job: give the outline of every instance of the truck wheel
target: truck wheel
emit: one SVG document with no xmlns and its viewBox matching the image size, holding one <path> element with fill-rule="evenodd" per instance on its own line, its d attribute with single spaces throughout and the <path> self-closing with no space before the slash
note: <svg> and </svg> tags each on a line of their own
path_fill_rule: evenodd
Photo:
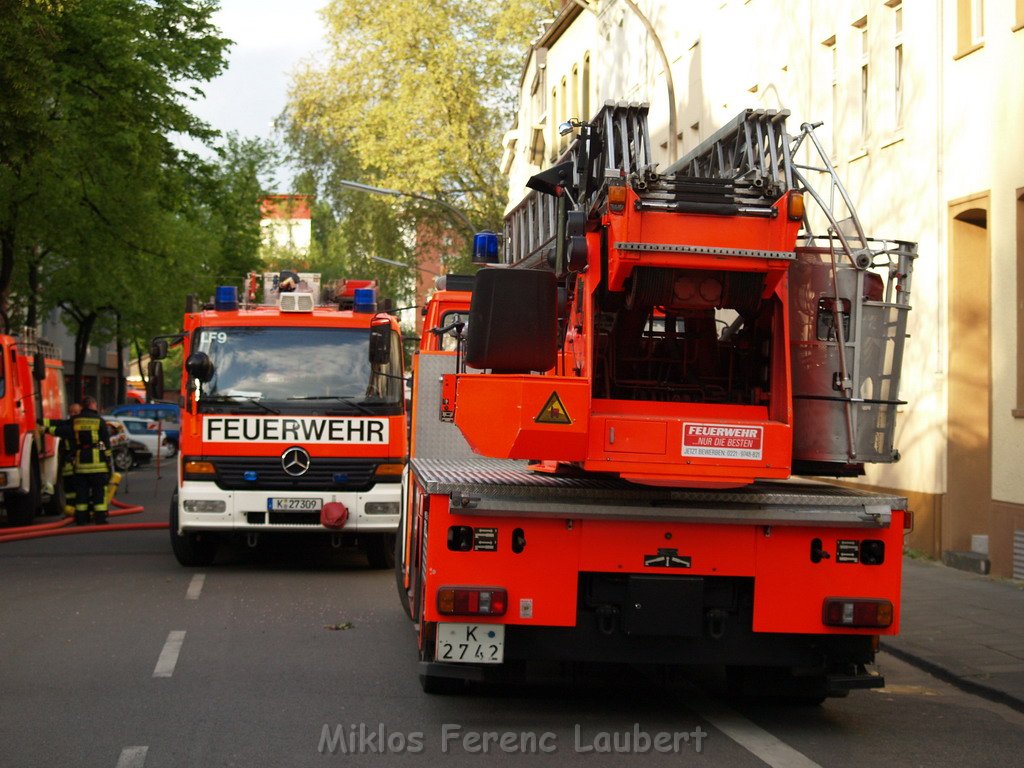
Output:
<svg viewBox="0 0 1024 768">
<path fill-rule="evenodd" d="M 112 458 L 115 469 L 120 472 L 125 472 L 131 469 L 134 463 L 134 458 L 130 450 L 126 445 L 118 448 L 114 449 Z"/>
<path fill-rule="evenodd" d="M 65 490 L 62 475 L 58 472 L 56 481 L 53 491 L 44 505 L 44 514 L 52 516 L 63 516 L 65 512 L 66 500 Z"/>
<path fill-rule="evenodd" d="M 466 680 L 459 678 L 436 676 L 420 674 L 419 679 L 423 692 L 432 695 L 457 695 L 465 692 L 466 688 Z"/>
<path fill-rule="evenodd" d="M 814 675 L 807 677 L 794 676 L 791 671 L 785 668 L 756 666 L 731 666 L 726 669 L 726 679 L 729 692 L 732 697 L 743 700 L 766 700 L 785 705 L 806 706 L 817 706 L 823 703 L 827 696 L 827 682 L 824 675 Z"/>
<path fill-rule="evenodd" d="M 199 534 L 192 532 L 178 533 L 178 497 L 176 492 L 172 497 L 170 507 L 170 533 L 172 549 L 176 558 L 181 565 L 188 567 L 199 567 L 211 565 L 215 560 L 219 544 L 214 534 Z"/>
<path fill-rule="evenodd" d="M 8 492 L 4 498 L 9 523 L 13 526 L 17 527 L 30 525 L 34 517 L 41 508 L 41 498 L 39 468 L 34 451 L 31 463 L 29 488 L 28 493 Z"/>
<path fill-rule="evenodd" d="M 364 537 L 362 548 L 372 569 L 386 569 L 395 567 L 395 534 L 374 534 Z"/>
<path fill-rule="evenodd" d="M 403 563 L 404 557 L 404 536 L 395 535 L 394 564 L 396 588 L 403 609 L 409 619 L 413 619 L 413 613 L 410 605 L 409 596 L 404 585 Z"/>
</svg>

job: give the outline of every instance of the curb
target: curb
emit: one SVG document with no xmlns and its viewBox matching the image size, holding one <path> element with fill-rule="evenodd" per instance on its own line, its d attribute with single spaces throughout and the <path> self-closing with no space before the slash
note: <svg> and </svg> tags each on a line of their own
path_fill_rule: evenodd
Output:
<svg viewBox="0 0 1024 768">
<path fill-rule="evenodd" d="M 967 693 L 981 697 L 993 702 L 1007 706 L 1020 713 L 1024 713 L 1024 700 L 998 689 L 960 676 L 942 666 L 915 654 L 894 647 L 883 642 L 879 648 L 887 653 L 932 675 L 937 678 L 954 686 Z"/>
</svg>

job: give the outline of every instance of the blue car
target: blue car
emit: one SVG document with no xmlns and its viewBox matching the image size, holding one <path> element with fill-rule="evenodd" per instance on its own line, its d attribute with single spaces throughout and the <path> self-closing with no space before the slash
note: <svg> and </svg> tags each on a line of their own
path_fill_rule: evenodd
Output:
<svg viewBox="0 0 1024 768">
<path fill-rule="evenodd" d="M 169 403 L 131 403 L 113 407 L 108 411 L 112 417 L 127 416 L 163 421 L 162 427 L 168 438 L 173 443 L 176 454 L 179 443 L 180 425 L 180 409 L 178 405 Z"/>
</svg>

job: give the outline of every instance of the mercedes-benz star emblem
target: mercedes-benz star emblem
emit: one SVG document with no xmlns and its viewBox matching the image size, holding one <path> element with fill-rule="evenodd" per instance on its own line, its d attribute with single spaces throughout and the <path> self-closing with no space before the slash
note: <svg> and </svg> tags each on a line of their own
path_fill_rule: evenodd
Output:
<svg viewBox="0 0 1024 768">
<path fill-rule="evenodd" d="M 288 449 L 282 454 L 281 463 L 284 470 L 289 476 L 300 476 L 306 473 L 310 467 L 311 461 L 309 453 L 304 449 L 300 447 L 293 447 Z"/>
</svg>

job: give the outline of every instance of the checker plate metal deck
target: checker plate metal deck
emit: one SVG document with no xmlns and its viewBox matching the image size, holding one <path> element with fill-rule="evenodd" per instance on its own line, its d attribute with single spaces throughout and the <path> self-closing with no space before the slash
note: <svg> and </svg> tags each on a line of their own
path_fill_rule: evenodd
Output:
<svg viewBox="0 0 1024 768">
<path fill-rule="evenodd" d="M 906 509 L 906 498 L 803 480 L 763 481 L 739 488 L 722 490 L 666 488 L 633 484 L 618 478 L 584 474 L 569 476 L 528 471 L 525 462 L 482 458 L 469 460 L 411 459 L 413 472 L 428 493 L 449 495 L 453 514 L 481 515 L 487 514 L 584 519 L 628 519 L 772 525 L 817 525 L 889 527 L 892 509 Z"/>
</svg>

